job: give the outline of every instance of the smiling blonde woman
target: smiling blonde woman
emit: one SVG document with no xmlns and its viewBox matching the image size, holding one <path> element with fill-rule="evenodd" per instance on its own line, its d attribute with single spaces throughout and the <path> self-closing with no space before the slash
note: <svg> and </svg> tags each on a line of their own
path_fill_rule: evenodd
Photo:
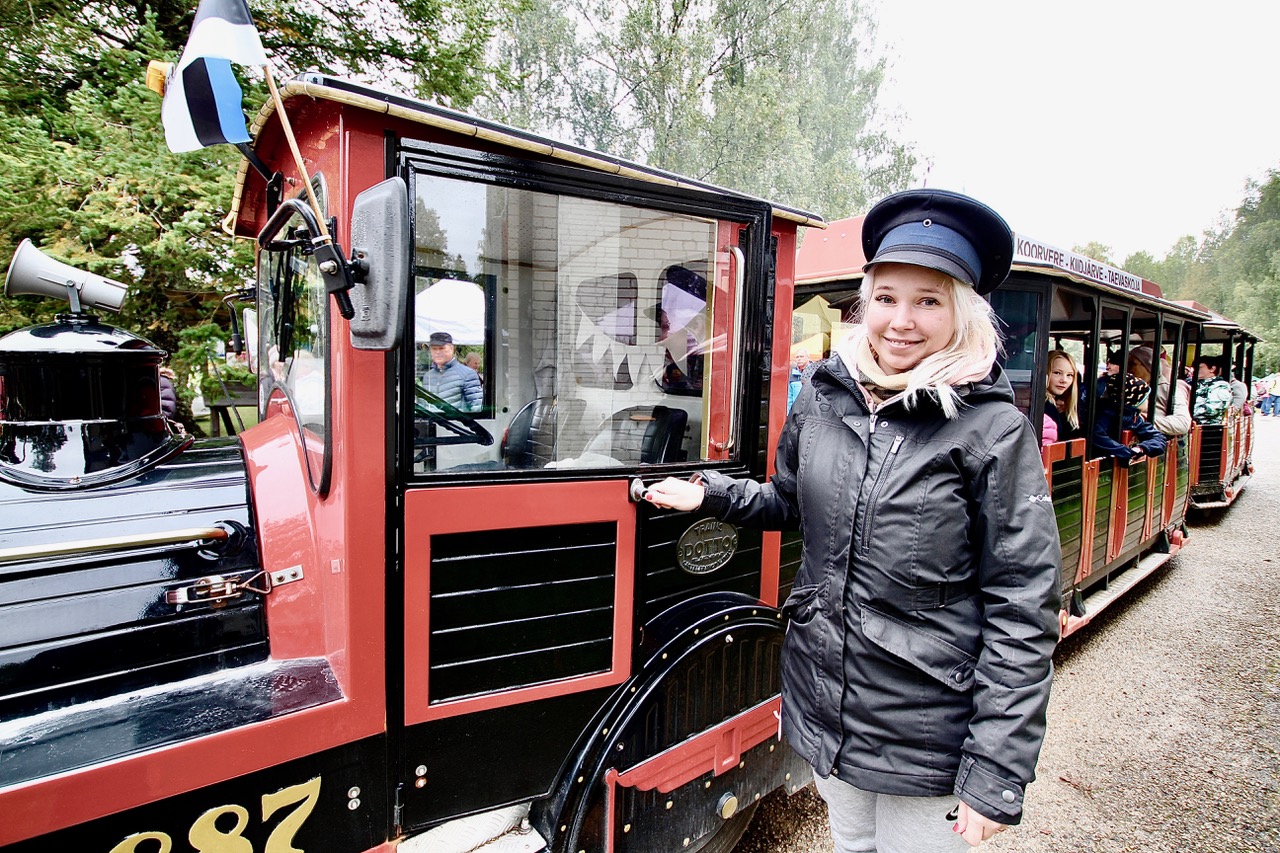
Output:
<svg viewBox="0 0 1280 853">
<path fill-rule="evenodd" d="M 800 527 L 803 543 L 802 563 L 783 611 L 790 621 L 783 649 L 783 733 L 813 768 L 838 853 L 964 850 L 1019 822 L 1042 742 L 1060 608 L 1058 531 L 1033 431 L 996 359 L 999 341 L 985 295 L 1004 282 L 1012 254 L 1012 232 L 994 211 L 969 197 L 937 190 L 914 190 L 890 196 L 871 209 L 862 226 L 867 273 L 862 285 L 862 329 L 816 369 L 788 416 L 776 453 L 775 475 L 765 484 L 708 471 L 701 483 L 668 479 L 648 489 L 647 499 L 659 506 L 707 512 L 731 523 L 774 529 Z"/>
</svg>

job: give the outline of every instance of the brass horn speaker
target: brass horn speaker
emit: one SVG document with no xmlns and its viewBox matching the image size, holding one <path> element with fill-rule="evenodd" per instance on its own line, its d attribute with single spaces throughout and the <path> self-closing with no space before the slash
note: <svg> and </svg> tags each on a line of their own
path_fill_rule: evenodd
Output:
<svg viewBox="0 0 1280 853">
<path fill-rule="evenodd" d="M 95 308 L 118 312 L 127 293 L 127 286 L 114 280 L 78 269 L 47 256 L 32 244 L 29 239 L 24 239 L 15 252 L 6 277 L 4 292 L 6 296 L 29 295 L 51 296 L 69 300 L 73 312 L 78 313 Z"/>
</svg>

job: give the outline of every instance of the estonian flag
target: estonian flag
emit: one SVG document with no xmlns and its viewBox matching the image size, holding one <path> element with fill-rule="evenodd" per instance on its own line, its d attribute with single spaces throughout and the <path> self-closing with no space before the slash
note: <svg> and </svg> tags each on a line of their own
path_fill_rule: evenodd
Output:
<svg viewBox="0 0 1280 853">
<path fill-rule="evenodd" d="M 242 65 L 267 65 L 267 58 L 245 0 L 201 0 L 185 50 L 166 86 L 162 109 L 162 120 L 168 146 L 173 152 L 186 152 L 217 144 L 246 142 L 250 140 L 241 106 L 242 92 L 231 68 L 232 62 Z"/>
</svg>

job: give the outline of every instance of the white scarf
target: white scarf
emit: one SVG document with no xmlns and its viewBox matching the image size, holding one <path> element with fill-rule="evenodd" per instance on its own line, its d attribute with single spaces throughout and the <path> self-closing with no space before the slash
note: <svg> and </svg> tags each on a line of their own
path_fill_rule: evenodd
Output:
<svg viewBox="0 0 1280 853">
<path fill-rule="evenodd" d="M 984 347 L 983 351 L 975 354 L 962 351 L 952 345 L 925 358 L 911 370 L 895 374 L 887 374 L 880 368 L 877 357 L 865 329 L 843 340 L 836 350 L 845 364 L 857 371 L 860 385 L 872 396 L 883 403 L 901 397 L 908 408 L 913 404 L 918 394 L 934 391 L 947 418 L 954 417 L 958 410 L 955 386 L 978 382 L 989 374 L 996 358 L 995 347 Z"/>
</svg>

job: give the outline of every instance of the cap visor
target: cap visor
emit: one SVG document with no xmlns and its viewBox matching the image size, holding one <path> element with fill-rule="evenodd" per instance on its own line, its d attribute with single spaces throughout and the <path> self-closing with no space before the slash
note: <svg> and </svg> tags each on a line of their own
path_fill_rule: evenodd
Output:
<svg viewBox="0 0 1280 853">
<path fill-rule="evenodd" d="M 875 265 L 883 263 L 898 263 L 919 266 L 940 271 L 972 287 L 976 285 L 972 275 L 965 267 L 947 258 L 920 250 L 902 249 L 891 249 L 877 256 L 863 267 L 865 272 Z"/>
</svg>

